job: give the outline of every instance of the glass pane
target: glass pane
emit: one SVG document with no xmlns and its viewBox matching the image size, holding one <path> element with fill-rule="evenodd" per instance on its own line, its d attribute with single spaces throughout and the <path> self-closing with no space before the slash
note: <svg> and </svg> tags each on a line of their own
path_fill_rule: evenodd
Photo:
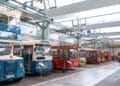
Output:
<svg viewBox="0 0 120 86">
<path fill-rule="evenodd" d="M 80 19 L 80 24 L 81 26 L 85 26 L 86 24 L 86 19 L 84 18 L 85 19 Z"/>
<path fill-rule="evenodd" d="M 45 59 L 45 56 L 50 56 L 51 52 L 50 53 L 51 49 L 50 46 L 40 45 L 36 45 L 35 52 L 37 60 L 38 59 Z"/>
<path fill-rule="evenodd" d="M 61 0 L 56 0 L 57 6 L 58 7 L 60 7 L 66 5 L 72 4 L 72 0 L 63 0 L 65 1 Z"/>
<path fill-rule="evenodd" d="M 56 3 L 55 0 L 48 0 L 49 6 L 49 8 L 56 7 Z"/>
<path fill-rule="evenodd" d="M 70 50 L 70 58 L 76 58 L 77 56 L 77 50 L 71 49 Z"/>
<path fill-rule="evenodd" d="M 73 26 L 78 26 L 79 24 L 78 20 L 77 19 L 72 21 L 73 22 Z"/>
<path fill-rule="evenodd" d="M 52 47 L 48 46 L 43 47 L 45 48 L 45 56 L 50 56 L 51 54 L 50 50 L 51 52 L 51 48 Z"/>
<path fill-rule="evenodd" d="M 80 51 L 79 54 L 80 58 L 84 58 L 86 53 L 84 51 Z"/>
<path fill-rule="evenodd" d="M 42 0 L 35 0 L 37 1 L 33 1 L 33 6 L 39 9 L 45 10 L 44 9 L 44 1 Z"/>
<path fill-rule="evenodd" d="M 0 56 L 5 55 L 9 55 L 11 51 L 11 46 L 8 44 L 6 44 L 0 43 Z"/>
<path fill-rule="evenodd" d="M 58 49 L 52 49 L 52 55 L 54 56 L 58 55 L 57 50 Z"/>
<path fill-rule="evenodd" d="M 19 45 L 15 45 L 13 49 L 13 54 L 17 56 L 21 56 L 21 46 Z"/>
<path fill-rule="evenodd" d="M 44 54 L 45 50 L 43 46 L 36 46 L 35 51 L 36 57 L 39 58 L 45 56 L 45 52 Z"/>
<path fill-rule="evenodd" d="M 65 58 L 68 58 L 68 50 L 63 49 L 65 50 L 61 49 L 59 50 L 59 54 L 60 56 L 58 57 L 62 58 L 63 52 L 65 57 L 66 56 Z"/>
<path fill-rule="evenodd" d="M 5 39 L 16 39 L 16 34 L 11 32 L 1 31 L 0 32 L 0 38 Z"/>
</svg>

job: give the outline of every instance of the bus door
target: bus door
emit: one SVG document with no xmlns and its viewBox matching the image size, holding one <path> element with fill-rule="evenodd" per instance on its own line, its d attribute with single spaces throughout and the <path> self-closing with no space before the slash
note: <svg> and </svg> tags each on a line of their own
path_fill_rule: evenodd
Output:
<svg viewBox="0 0 120 86">
<path fill-rule="evenodd" d="M 78 67 L 79 65 L 78 61 L 79 63 L 78 53 L 76 49 L 70 49 L 70 58 L 68 62 L 69 66 L 74 67 Z"/>
<path fill-rule="evenodd" d="M 31 72 L 32 68 L 32 63 L 33 49 L 33 45 L 26 45 L 24 46 L 23 47 L 23 51 L 22 55 L 24 59 L 24 64 L 25 70 L 27 73 Z"/>
</svg>

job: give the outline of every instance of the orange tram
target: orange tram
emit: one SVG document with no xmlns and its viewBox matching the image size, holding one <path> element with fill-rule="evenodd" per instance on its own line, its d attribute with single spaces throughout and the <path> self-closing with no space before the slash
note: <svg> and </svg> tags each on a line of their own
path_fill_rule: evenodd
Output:
<svg viewBox="0 0 120 86">
<path fill-rule="evenodd" d="M 52 50 L 53 60 L 53 67 L 56 68 L 63 68 L 63 66 L 68 69 L 72 69 L 78 67 L 79 65 L 79 59 L 77 51 L 77 48 L 75 46 L 67 45 L 60 45 L 58 46 L 52 46 Z M 64 60 L 63 58 L 64 56 Z"/>
</svg>

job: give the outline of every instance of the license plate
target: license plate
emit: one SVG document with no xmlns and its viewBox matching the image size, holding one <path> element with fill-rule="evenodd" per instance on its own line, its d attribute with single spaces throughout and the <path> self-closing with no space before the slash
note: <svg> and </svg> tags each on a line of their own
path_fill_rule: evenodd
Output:
<svg viewBox="0 0 120 86">
<path fill-rule="evenodd" d="M 16 76 L 14 75 L 10 75 L 6 76 L 6 78 L 12 78 Z"/>
</svg>

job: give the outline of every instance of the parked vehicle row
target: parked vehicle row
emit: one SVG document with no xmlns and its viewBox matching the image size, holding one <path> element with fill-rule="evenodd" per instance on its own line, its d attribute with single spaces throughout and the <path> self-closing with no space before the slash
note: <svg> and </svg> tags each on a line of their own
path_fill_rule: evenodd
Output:
<svg viewBox="0 0 120 86">
<path fill-rule="evenodd" d="M 14 37 L 3 37 L 2 38 L 2 40 L 0 40 L 0 81 L 13 80 L 18 81 L 22 79 L 25 75 L 26 74 L 30 74 L 35 75 L 33 74 L 47 73 L 51 72 L 54 69 L 58 69 L 58 68 L 63 70 L 64 73 L 66 69 L 75 69 L 81 66 L 85 66 L 86 63 L 95 64 L 96 64 L 112 60 L 113 55 L 112 54 L 109 50 L 87 49 L 81 49 L 74 45 L 63 45 L 51 46 L 49 42 L 44 40 L 37 40 L 25 41 L 21 40 L 21 31 L 19 27 L 4 24 L 0 24 L 0 30 L 3 31 L 15 33 L 11 35 Z M 4 38 L 4 41 L 3 39 Z M 8 39 L 10 40 L 7 40 Z"/>
</svg>

